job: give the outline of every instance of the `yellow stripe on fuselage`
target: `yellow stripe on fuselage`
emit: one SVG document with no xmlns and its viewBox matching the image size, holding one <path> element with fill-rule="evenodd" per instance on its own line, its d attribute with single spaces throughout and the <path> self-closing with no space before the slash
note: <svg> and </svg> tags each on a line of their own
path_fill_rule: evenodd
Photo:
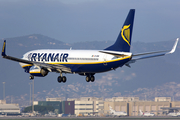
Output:
<svg viewBox="0 0 180 120">
<path fill-rule="evenodd" d="M 26 67 L 33 66 L 32 64 L 25 64 L 27 65 L 23 65 L 22 68 Z"/>
<path fill-rule="evenodd" d="M 127 56 L 122 58 L 111 60 L 106 61 L 94 62 L 86 62 L 88 63 L 84 62 L 86 63 L 80 62 L 82 63 L 68 62 L 50 62 L 45 64 L 72 64 L 76 65 L 83 64 L 98 64 L 107 63 L 114 62 L 126 59 L 131 58 L 131 56 Z M 25 68 L 23 67 L 33 66 L 30 64 L 28 64 L 21 67 Z"/>
<path fill-rule="evenodd" d="M 39 71 L 30 71 L 32 72 L 28 72 L 31 73 L 42 73 Z"/>
</svg>

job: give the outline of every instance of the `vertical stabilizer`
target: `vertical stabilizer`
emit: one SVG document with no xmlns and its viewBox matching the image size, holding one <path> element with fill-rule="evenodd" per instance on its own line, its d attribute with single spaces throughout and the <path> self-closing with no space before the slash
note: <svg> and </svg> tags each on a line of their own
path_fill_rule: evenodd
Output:
<svg viewBox="0 0 180 120">
<path fill-rule="evenodd" d="M 116 112 L 111 108 L 113 107 L 109 106 L 110 110 L 110 113 L 113 114 Z"/>
<path fill-rule="evenodd" d="M 143 114 L 144 113 L 140 110 L 142 109 L 139 110 L 140 112 L 141 117 Z"/>
<path fill-rule="evenodd" d="M 135 13 L 135 9 L 130 9 L 129 13 L 119 34 L 115 43 L 111 46 L 105 49 L 106 50 L 119 51 L 124 52 L 128 52 L 130 51 L 131 41 L 132 34 L 133 28 L 134 17 Z"/>
</svg>

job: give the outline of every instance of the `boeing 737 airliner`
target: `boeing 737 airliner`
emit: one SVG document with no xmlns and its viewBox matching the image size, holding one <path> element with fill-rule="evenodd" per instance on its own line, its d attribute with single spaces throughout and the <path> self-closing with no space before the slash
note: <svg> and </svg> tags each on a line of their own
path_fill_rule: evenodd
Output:
<svg viewBox="0 0 180 120">
<path fill-rule="evenodd" d="M 82 75 L 86 76 L 86 81 L 89 82 L 94 82 L 95 78 L 94 76 L 96 72 L 97 73 L 105 72 L 107 71 L 114 70 L 119 67 L 121 67 L 125 65 L 129 67 L 130 67 L 129 63 L 133 63 L 137 60 L 153 57 L 161 56 L 172 53 L 175 51 L 179 39 L 178 37 L 171 51 L 164 51 L 145 53 L 137 54 L 133 54 L 130 52 L 131 42 L 133 27 L 134 17 L 135 13 L 135 9 L 131 9 L 126 19 L 114 44 L 107 48 L 103 50 L 70 50 L 52 49 L 48 49 L 36 50 L 30 51 L 24 54 L 22 59 L 13 57 L 6 55 L 6 39 L 4 42 L 2 52 L 2 57 L 11 60 L 21 63 L 19 64 L 24 68 L 25 72 L 30 74 L 30 79 L 34 79 L 34 76 L 39 76 L 43 77 L 47 75 L 49 72 L 53 72 L 60 73 L 60 75 L 57 79 L 57 80 L 60 84 L 62 82 L 66 83 L 66 77 L 62 75 L 64 74 L 62 73 L 69 73 Z"/>
</svg>

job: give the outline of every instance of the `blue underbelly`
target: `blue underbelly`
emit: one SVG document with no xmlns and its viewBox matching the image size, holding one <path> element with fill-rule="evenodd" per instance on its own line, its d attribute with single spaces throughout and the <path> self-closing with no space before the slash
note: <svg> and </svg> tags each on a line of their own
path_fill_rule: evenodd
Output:
<svg viewBox="0 0 180 120">
<path fill-rule="evenodd" d="M 80 64 L 62 64 L 65 66 L 71 68 L 72 72 L 79 73 L 97 73 L 109 71 L 114 69 L 118 67 L 122 67 L 125 63 L 129 61 L 129 57 L 128 59 L 121 60 L 119 61 L 111 62 L 107 62 L 96 64 L 82 64 L 84 63 Z"/>
</svg>

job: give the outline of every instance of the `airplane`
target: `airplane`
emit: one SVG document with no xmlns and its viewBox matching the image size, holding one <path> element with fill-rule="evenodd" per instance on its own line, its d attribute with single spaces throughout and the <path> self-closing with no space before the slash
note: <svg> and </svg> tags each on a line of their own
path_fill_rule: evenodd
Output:
<svg viewBox="0 0 180 120">
<path fill-rule="evenodd" d="M 171 112 L 167 114 L 167 116 L 178 117 L 180 116 L 180 112 Z"/>
<path fill-rule="evenodd" d="M 124 23 L 116 40 L 114 44 L 102 50 L 76 50 L 49 49 L 33 50 L 28 52 L 23 55 L 23 58 L 18 58 L 6 55 L 6 40 L 4 40 L 4 42 L 2 50 L 2 54 L 1 54 L 3 58 L 19 62 L 20 66 L 25 70 L 25 72 L 30 74 L 30 80 L 33 80 L 35 76 L 36 77 L 42 77 L 46 76 L 49 72 L 55 72 L 60 74 L 60 76 L 56 79 L 59 83 L 63 82 L 64 83 L 67 81 L 66 76 L 63 76 L 64 73 L 77 74 L 81 75 L 86 76 L 86 81 L 88 82 L 92 82 L 96 81 L 94 76 L 96 73 L 100 73 L 109 71 L 114 70 L 125 65 L 125 66 L 130 67 L 130 64 L 142 59 L 161 56 L 173 53 L 175 50 L 179 39 L 178 37 L 171 51 L 159 51 L 146 53 L 134 54 L 130 52 L 132 34 L 134 21 L 135 11 L 135 9 L 130 9 L 130 10 Z"/>
<path fill-rule="evenodd" d="M 173 112 L 169 113 L 168 112 L 167 116 L 177 117 L 178 116 L 177 113 Z"/>
<path fill-rule="evenodd" d="M 153 113 L 146 113 L 148 112 L 144 113 L 140 110 L 138 111 L 140 111 L 140 115 L 143 116 L 148 117 L 155 116 L 155 114 Z"/>
<path fill-rule="evenodd" d="M 125 112 L 117 112 L 114 110 L 113 110 L 111 106 L 109 106 L 110 109 L 110 113 L 114 116 L 120 117 L 121 116 L 127 116 L 127 113 Z"/>
</svg>

